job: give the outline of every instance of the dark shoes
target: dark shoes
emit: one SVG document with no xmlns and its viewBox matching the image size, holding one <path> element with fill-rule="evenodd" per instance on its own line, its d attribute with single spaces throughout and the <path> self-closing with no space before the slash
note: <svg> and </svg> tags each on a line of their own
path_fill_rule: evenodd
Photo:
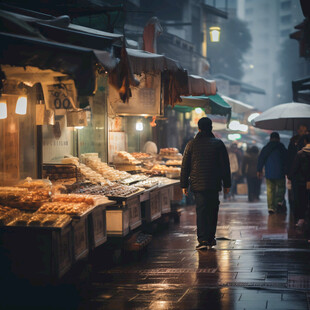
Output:
<svg viewBox="0 0 310 310">
<path fill-rule="evenodd" d="M 200 242 L 196 247 L 196 250 L 210 249 L 214 246 L 216 245 L 216 241 L 214 238 L 211 242 L 205 241 Z"/>
</svg>

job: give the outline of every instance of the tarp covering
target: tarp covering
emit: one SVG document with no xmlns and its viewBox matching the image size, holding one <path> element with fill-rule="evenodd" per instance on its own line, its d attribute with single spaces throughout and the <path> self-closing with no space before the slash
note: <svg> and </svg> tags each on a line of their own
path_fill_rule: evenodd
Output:
<svg viewBox="0 0 310 310">
<path fill-rule="evenodd" d="M 216 82 L 213 80 L 208 80 L 202 77 L 195 75 L 189 75 L 188 78 L 188 87 L 189 95 L 194 96 L 206 95 L 207 96 L 216 94 Z"/>
<path fill-rule="evenodd" d="M 214 114 L 219 115 L 226 116 L 230 119 L 232 107 L 225 101 L 222 99 L 220 95 L 216 94 L 217 95 L 205 96 L 182 96 L 182 102 L 177 105 L 180 106 L 184 106 L 193 108 L 197 108 L 199 107 L 205 109 L 207 114 Z"/>
<path fill-rule="evenodd" d="M 157 54 L 151 53 L 141 50 L 137 50 L 126 48 L 129 58 L 130 63 L 134 74 L 140 74 L 143 72 L 162 72 L 165 70 L 177 72 L 176 71 L 184 68 L 176 61 L 165 56 Z"/>
<path fill-rule="evenodd" d="M 232 108 L 232 112 L 237 113 L 244 113 L 251 112 L 254 108 L 253 106 L 246 104 L 238 100 L 231 98 L 227 96 L 221 95 L 221 96 Z"/>
<path fill-rule="evenodd" d="M 63 73 L 72 77 L 75 82 L 79 95 L 86 96 L 92 95 L 95 90 L 95 85 L 96 77 L 94 68 L 97 60 L 93 51 L 88 49 L 67 45 L 52 42 L 23 36 L 4 33 L 0 32 L 0 64 L 23 67 L 28 66 L 36 67 L 43 70 L 50 69 L 54 71 Z"/>
</svg>

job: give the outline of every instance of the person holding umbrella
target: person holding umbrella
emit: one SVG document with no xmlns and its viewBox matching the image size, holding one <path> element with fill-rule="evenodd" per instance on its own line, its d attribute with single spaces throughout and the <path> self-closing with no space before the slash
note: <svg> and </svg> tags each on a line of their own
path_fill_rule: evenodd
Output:
<svg viewBox="0 0 310 310">
<path fill-rule="evenodd" d="M 260 154 L 258 159 L 257 170 L 257 176 L 261 179 L 263 175 L 262 172 L 264 166 L 265 168 L 265 172 L 267 188 L 267 196 L 268 210 L 269 214 L 273 214 L 281 209 L 285 207 L 285 190 L 286 192 L 285 181 L 286 164 L 287 156 L 287 151 L 284 145 L 280 141 L 280 137 L 278 132 L 272 132 L 270 136 L 270 141 L 262 150 Z"/>
</svg>

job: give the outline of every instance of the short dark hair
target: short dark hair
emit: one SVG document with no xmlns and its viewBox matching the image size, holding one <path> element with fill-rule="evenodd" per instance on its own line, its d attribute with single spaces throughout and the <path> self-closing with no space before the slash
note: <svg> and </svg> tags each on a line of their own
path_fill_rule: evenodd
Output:
<svg viewBox="0 0 310 310">
<path fill-rule="evenodd" d="M 205 117 L 201 118 L 198 122 L 198 128 L 202 131 L 212 131 L 212 121 L 211 119 L 207 117 Z"/>
<path fill-rule="evenodd" d="M 280 140 L 280 136 L 278 132 L 272 132 L 270 135 L 270 140 Z"/>
</svg>

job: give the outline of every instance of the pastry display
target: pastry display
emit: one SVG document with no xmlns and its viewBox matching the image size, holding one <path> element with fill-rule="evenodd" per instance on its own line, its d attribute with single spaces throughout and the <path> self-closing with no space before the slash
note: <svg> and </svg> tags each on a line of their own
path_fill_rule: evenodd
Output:
<svg viewBox="0 0 310 310">
<path fill-rule="evenodd" d="M 11 223 L 10 224 L 10 225 L 15 226 L 26 226 L 28 225 L 28 221 L 30 220 L 33 215 L 34 214 L 28 213 L 23 213 L 23 214 L 16 219 L 16 220 Z"/>
<path fill-rule="evenodd" d="M 142 174 L 135 174 L 128 178 L 124 179 L 119 182 L 122 184 L 130 184 L 140 181 L 146 180 L 148 177 Z"/>
<path fill-rule="evenodd" d="M 7 207 L 2 207 L 2 210 L 8 210 L 5 212 L 1 212 L 0 215 L 0 226 L 4 226 L 8 224 L 10 222 L 16 219 L 21 213 L 18 209 L 12 208 L 7 209 Z"/>
<path fill-rule="evenodd" d="M 135 159 L 140 160 L 152 159 L 153 157 L 153 156 L 147 153 L 135 152 L 130 154 L 135 158 Z"/>
<path fill-rule="evenodd" d="M 63 214 L 47 214 L 41 213 L 35 212 L 37 213 L 23 213 L 8 224 L 11 226 L 27 226 L 48 227 L 61 227 L 65 224 L 69 223 L 71 221 L 71 217 L 69 215 Z"/>
<path fill-rule="evenodd" d="M 151 170 L 154 171 L 158 171 L 162 173 L 162 174 L 169 173 L 179 173 L 180 175 L 181 169 L 181 168 L 172 167 L 168 167 L 165 165 L 160 165 L 158 164 L 154 166 Z"/>
<path fill-rule="evenodd" d="M 60 214 L 64 214 L 80 216 L 91 208 L 88 204 L 84 203 L 74 203 L 54 202 L 44 203 L 38 210 L 38 213 L 45 213 Z"/>
<path fill-rule="evenodd" d="M 94 186 L 86 186 L 78 188 L 73 191 L 76 193 L 91 194 L 100 195 L 104 195 L 108 197 L 126 197 L 131 195 L 140 190 L 138 188 L 134 186 L 130 186 L 117 184 L 112 184 L 114 185 L 102 186 L 98 186 L 100 185 Z"/>
<path fill-rule="evenodd" d="M 81 157 L 84 164 L 79 164 L 79 169 L 84 176 L 89 180 L 95 183 L 95 182 L 100 183 L 104 185 L 109 185 L 108 181 L 112 181 L 112 182 L 129 177 L 131 177 L 129 173 L 123 171 L 119 171 L 114 168 L 107 165 L 107 163 L 102 162 L 97 153 L 90 153 L 86 154 L 82 154 Z"/>
<path fill-rule="evenodd" d="M 31 226 L 41 226 L 42 221 L 46 218 L 46 215 L 44 214 L 36 213 L 34 214 L 33 214 L 31 218 L 28 221 L 28 225 Z"/>
<path fill-rule="evenodd" d="M 53 182 L 60 180 L 63 182 L 61 183 L 67 182 L 65 181 L 74 179 L 74 182 L 76 182 L 78 177 L 78 172 L 77 168 L 78 164 L 78 160 L 77 162 L 65 164 L 43 164 L 42 170 L 42 174 L 43 178 L 51 180 Z M 64 158 L 67 159 L 69 158 Z"/>
<path fill-rule="evenodd" d="M 118 151 L 120 152 L 116 152 L 116 154 L 114 156 L 113 162 L 116 163 L 121 164 L 125 164 L 138 165 L 142 163 L 139 161 L 133 156 L 129 153 L 124 151 Z"/>
<path fill-rule="evenodd" d="M 18 187 L 22 188 L 26 188 L 31 191 L 33 190 L 44 189 L 48 191 L 49 190 L 50 192 L 52 185 L 52 184 L 49 180 L 45 179 L 33 179 L 29 177 L 22 181 L 18 184 Z"/>
<path fill-rule="evenodd" d="M 171 165 L 172 166 L 181 166 L 182 164 L 182 160 L 168 160 L 166 163 L 167 166 Z"/>
<path fill-rule="evenodd" d="M 160 155 L 174 155 L 179 153 L 179 150 L 176 148 L 161 148 L 160 151 Z"/>
<path fill-rule="evenodd" d="M 28 193 L 28 191 L 26 188 L 10 187 L 0 187 L 0 203 L 4 204 L 2 205 L 7 205 L 7 204 L 16 202 L 20 201 L 21 197 L 24 195 Z"/>
<path fill-rule="evenodd" d="M 158 185 L 158 181 L 154 180 L 153 178 L 149 178 L 149 179 L 142 181 L 139 182 L 135 184 L 135 186 L 140 188 L 144 188 L 148 189 Z"/>
</svg>

